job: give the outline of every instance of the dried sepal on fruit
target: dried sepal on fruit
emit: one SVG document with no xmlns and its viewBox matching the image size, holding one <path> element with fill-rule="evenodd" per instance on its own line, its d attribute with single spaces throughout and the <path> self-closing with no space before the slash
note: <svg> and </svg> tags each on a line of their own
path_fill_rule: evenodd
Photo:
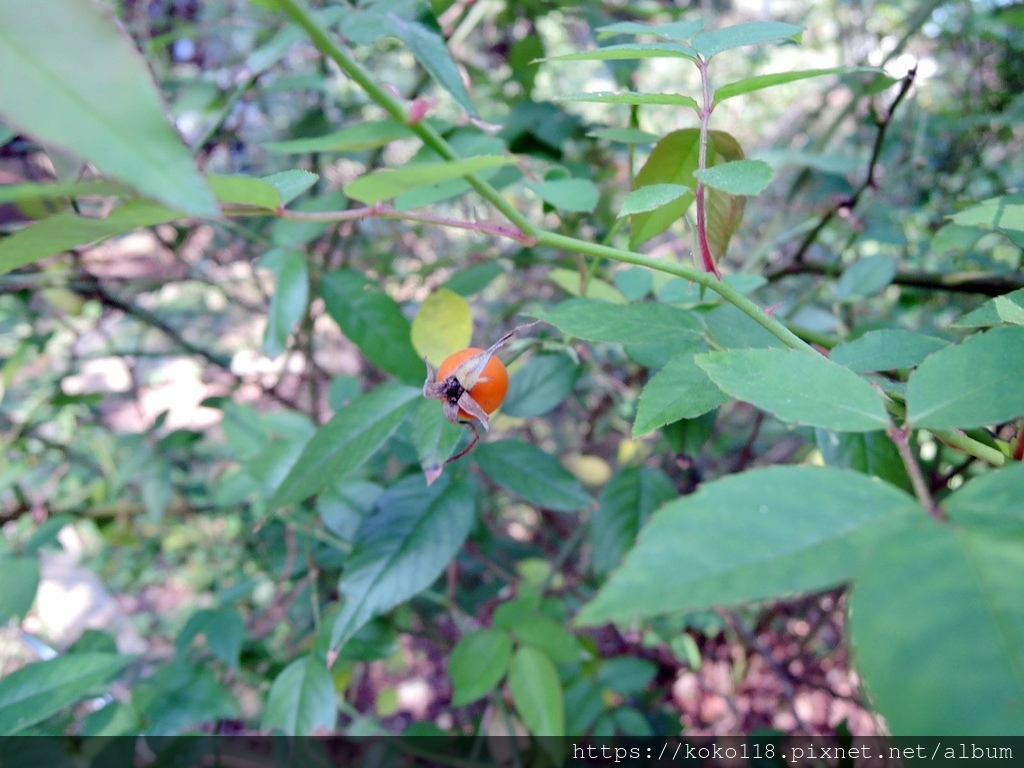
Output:
<svg viewBox="0 0 1024 768">
<path fill-rule="evenodd" d="M 508 374 L 503 363 L 495 355 L 515 334 L 536 324 L 536 321 L 515 328 L 486 349 L 468 348 L 450 355 L 436 371 L 427 361 L 427 377 L 423 387 L 423 396 L 441 401 L 447 419 L 453 423 L 462 423 L 472 430 L 473 436 L 468 446 L 447 461 L 450 462 L 464 455 L 474 447 L 479 438 L 476 423 L 480 423 L 485 430 L 489 429 L 489 415 L 499 407 L 508 389 Z"/>
</svg>

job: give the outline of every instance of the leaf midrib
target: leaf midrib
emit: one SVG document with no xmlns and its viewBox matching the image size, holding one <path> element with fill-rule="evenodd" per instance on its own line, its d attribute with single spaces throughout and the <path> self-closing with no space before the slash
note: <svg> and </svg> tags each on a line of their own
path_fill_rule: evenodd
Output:
<svg viewBox="0 0 1024 768">
<path fill-rule="evenodd" d="M 45 83 L 69 100 L 81 107 L 83 111 L 105 130 L 119 139 L 125 154 L 133 154 L 153 169 L 157 170 L 160 179 L 173 178 L 165 175 L 163 166 L 164 162 L 158 155 L 151 156 L 145 149 L 152 145 L 147 142 L 137 143 L 130 132 L 122 132 L 117 121 L 108 118 L 102 111 L 92 109 L 92 103 L 84 99 L 74 90 L 68 87 L 58 73 L 38 63 L 39 59 L 27 52 L 8 36 L 0 35 L 0 39 L 32 69 L 37 72 Z M 174 187 L 173 182 L 163 182 Z"/>
</svg>

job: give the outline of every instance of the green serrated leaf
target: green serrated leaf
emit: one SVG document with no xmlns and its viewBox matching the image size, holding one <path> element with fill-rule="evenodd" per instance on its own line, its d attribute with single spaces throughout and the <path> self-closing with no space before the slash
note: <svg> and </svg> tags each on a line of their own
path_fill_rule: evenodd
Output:
<svg viewBox="0 0 1024 768">
<path fill-rule="evenodd" d="M 687 194 L 692 195 L 694 190 L 686 186 L 679 184 L 650 184 L 640 187 L 631 192 L 625 199 L 617 217 L 652 211 L 674 201 Z"/>
<path fill-rule="evenodd" d="M 136 199 L 114 209 L 105 219 L 85 217 L 69 211 L 54 215 L 26 227 L 0 240 L 0 275 L 51 255 L 62 253 L 73 248 L 105 240 L 115 235 L 181 218 L 181 214 L 162 205 Z"/>
<path fill-rule="evenodd" d="M 82 653 L 56 657 L 50 660 L 28 664 L 0 678 L 0 733 L 7 736 L 19 733 L 58 712 L 99 691 L 131 661 L 130 657 L 101 653 Z"/>
<path fill-rule="evenodd" d="M 588 299 L 571 299 L 561 303 L 552 310 L 534 312 L 534 316 L 554 325 L 564 332 L 589 341 L 629 344 L 679 344 L 683 346 L 691 345 L 701 331 L 700 324 L 692 312 L 658 303 L 614 304 Z"/>
<path fill-rule="evenodd" d="M 433 483 L 443 470 L 445 461 L 453 454 L 458 443 L 466 431 L 464 426 L 451 423 L 445 418 L 443 410 L 435 400 L 425 398 L 417 404 L 407 436 L 416 450 L 420 464 L 429 485 Z"/>
<path fill-rule="evenodd" d="M 495 482 L 541 508 L 559 511 L 574 511 L 590 506 L 592 499 L 580 482 L 554 457 L 534 445 L 513 439 L 488 442 L 478 447 L 474 453 L 477 462 L 483 472 Z"/>
<path fill-rule="evenodd" d="M 512 657 L 513 643 L 508 633 L 498 629 L 482 629 L 466 634 L 453 648 L 448 660 L 448 672 L 453 684 L 452 706 L 463 706 L 488 694 L 506 674 Z"/>
<path fill-rule="evenodd" d="M 374 617 L 391 609 L 427 588 L 438 576 L 462 546 L 475 519 L 477 490 L 473 477 L 464 473 L 443 474 L 432 486 L 427 487 L 422 477 L 408 477 L 393 485 L 379 497 L 376 512 L 365 518 L 360 526 L 339 585 L 344 601 L 332 633 L 331 648 L 342 646 L 352 635 Z"/>
<path fill-rule="evenodd" d="M 1007 528 L 1019 530 L 1024 527 L 1024 505 L 1020 504 L 1021 490 L 1024 486 L 1024 462 L 1012 462 L 1001 468 L 971 479 L 947 498 L 943 504 L 951 520 L 973 525 L 985 523 L 995 525 L 998 529 Z"/>
<path fill-rule="evenodd" d="M 978 427 L 1003 422 L 1024 415 L 1024 389 L 1019 385 L 1024 378 L 1024 326 L 1004 326 L 974 335 L 958 345 L 951 345 L 929 356 L 909 377 L 907 389 L 907 421 L 917 427 L 937 429 Z"/>
<path fill-rule="evenodd" d="M 339 270 L 324 274 L 321 280 L 321 291 L 328 314 L 335 320 L 348 339 L 358 346 L 365 356 L 376 365 L 408 383 L 423 382 L 425 367 L 412 342 L 411 327 L 400 306 L 374 282 L 356 270 Z"/>
<path fill-rule="evenodd" d="M 694 173 L 695 177 L 706 186 L 733 195 L 751 196 L 760 194 L 770 183 L 773 173 L 771 166 L 761 160 L 738 160 L 716 165 Z"/>
<path fill-rule="evenodd" d="M 215 175 L 207 178 L 210 186 L 219 201 L 230 204 L 261 209 L 271 211 L 277 211 L 282 203 L 282 198 L 275 185 L 265 179 L 243 176 L 233 176 Z"/>
<path fill-rule="evenodd" d="M 337 696 L 331 674 L 323 660 L 310 656 L 303 656 L 290 663 L 275 679 L 269 691 L 260 726 L 265 731 L 279 731 L 290 736 L 308 736 L 317 731 L 330 731 L 335 729 L 338 709 Z"/>
<path fill-rule="evenodd" d="M 666 185 L 682 186 L 693 189 L 697 186 L 693 175 L 698 166 L 700 139 L 700 131 L 696 129 L 684 129 L 669 133 L 657 142 L 648 158 L 635 177 L 634 186 L 636 190 L 656 185 Z M 635 248 L 659 234 L 681 219 L 695 199 L 692 193 L 686 193 L 652 210 L 631 214 L 630 247 Z"/>
<path fill-rule="evenodd" d="M 868 332 L 854 340 L 837 345 L 830 353 L 830 360 L 859 373 L 896 370 L 915 367 L 929 355 L 947 346 L 947 342 L 941 339 L 923 334 L 899 329 L 884 329 Z"/>
<path fill-rule="evenodd" d="M 444 283 L 444 287 L 464 297 L 469 297 L 483 290 L 493 281 L 504 273 L 503 265 L 497 261 L 490 261 L 470 266 L 455 273 Z"/>
<path fill-rule="evenodd" d="M 1016 193 L 989 199 L 977 205 L 960 212 L 950 217 L 955 224 L 966 226 L 974 226 L 1024 232 L 1024 193 Z"/>
<path fill-rule="evenodd" d="M 594 626 L 610 621 L 627 625 L 644 618 L 776 597 L 833 586 L 852 578 L 873 541 L 922 514 L 913 498 L 889 485 L 848 470 L 781 466 L 748 471 L 703 485 L 697 493 L 664 505 L 641 531 L 638 543 L 577 618 L 579 625 Z"/>
<path fill-rule="evenodd" d="M 713 98 L 716 105 L 728 99 L 778 85 L 794 82 L 806 79 L 837 74 L 844 74 L 867 71 L 878 71 L 873 68 L 857 67 L 834 67 L 832 68 L 788 71 L 755 76 L 721 86 L 715 90 Z"/>
<path fill-rule="evenodd" d="M 857 577 L 850 601 L 850 628 L 856 668 L 893 735 L 1002 735 L 1022 732 L 1024 718 L 1024 602 L 1020 598 L 1020 586 L 1024 581 L 1024 526 L 995 537 L 983 529 L 942 525 L 921 517 L 916 527 L 885 543 Z"/>
<path fill-rule="evenodd" d="M 317 174 L 305 170 L 293 169 L 263 177 L 264 181 L 268 182 L 276 188 L 281 198 L 280 205 L 286 205 L 312 187 L 320 179 Z"/>
<path fill-rule="evenodd" d="M 271 510 L 301 501 L 320 491 L 360 465 L 381 447 L 405 419 L 417 398 L 422 395 L 419 389 L 394 383 L 384 385 L 351 401 L 318 430 L 305 446 L 266 506 Z"/>
<path fill-rule="evenodd" d="M 352 152 L 378 148 L 386 145 L 394 141 L 415 136 L 405 124 L 393 119 L 386 119 L 378 121 L 356 124 L 319 136 L 282 141 L 265 142 L 261 145 L 268 151 L 289 154 L 302 154 L 326 152 Z"/>
<path fill-rule="evenodd" d="M 755 21 L 742 23 L 719 29 L 704 31 L 692 38 L 691 43 L 694 49 L 705 58 L 709 58 L 723 51 L 738 47 L 785 40 L 799 40 L 804 27 L 786 23 L 770 21 Z"/>
<path fill-rule="evenodd" d="M 695 418 L 714 409 L 728 401 L 729 397 L 709 378 L 707 373 L 697 365 L 693 354 L 701 348 L 695 344 L 693 349 L 673 357 L 664 368 L 652 377 L 642 391 L 633 428 L 633 437 L 637 438 L 663 426 L 684 419 Z"/>
<path fill-rule="evenodd" d="M 605 575 L 618 565 L 635 543 L 637 535 L 652 513 L 663 504 L 678 496 L 675 486 L 669 477 L 659 470 L 642 466 L 623 468 L 607 483 L 600 496 L 598 509 L 591 523 L 590 532 L 592 566 L 597 574 Z"/>
<path fill-rule="evenodd" d="M 60 182 L 31 182 L 6 185 L 0 188 L 0 203 L 23 202 L 70 197 L 105 196 L 122 196 L 130 190 L 122 183 L 103 180 L 90 180 L 88 181 Z"/>
<path fill-rule="evenodd" d="M 28 613 L 34 601 L 40 578 L 39 559 L 34 556 L 8 556 L 0 555 L 0 625 L 5 625 L 13 618 L 20 620 Z"/>
<path fill-rule="evenodd" d="M 263 344 L 263 353 L 272 358 L 279 356 L 286 350 L 288 339 L 294 327 L 306 313 L 309 299 L 309 277 L 305 254 L 301 251 L 285 248 L 277 248 L 267 252 L 258 262 L 258 266 L 269 270 L 275 275 L 275 288 L 271 298 Z"/>
<path fill-rule="evenodd" d="M 1005 324 L 1024 325 L 1024 288 L 999 296 L 995 297 L 985 302 L 982 306 L 960 318 L 953 326 L 959 327 L 987 327 Z"/>
<path fill-rule="evenodd" d="M 627 300 L 618 289 L 600 278 L 590 277 L 585 284 L 585 297 L 589 300 L 615 304 L 627 304 Z M 582 288 L 581 283 L 581 276 L 579 272 L 567 269 L 553 269 L 547 274 L 550 280 L 571 296 L 580 297 Z"/>
<path fill-rule="evenodd" d="M 237 670 L 239 665 L 239 657 L 245 635 L 245 626 L 237 611 L 230 607 L 216 609 L 203 609 L 196 612 L 191 616 L 176 640 L 177 653 L 181 654 L 197 636 L 204 635 L 205 645 L 214 656 L 226 664 L 230 669 Z"/>
<path fill-rule="evenodd" d="M 569 396 L 581 374 L 581 369 L 577 361 L 567 354 L 557 353 L 539 354 L 523 366 L 516 369 L 511 376 L 508 393 L 502 405 L 502 413 L 515 417 L 534 417 L 544 415 L 552 411 Z"/>
<path fill-rule="evenodd" d="M 815 432 L 816 442 L 826 465 L 832 467 L 853 469 L 870 476 L 877 477 L 909 493 L 913 490 L 904 465 L 894 443 L 884 432 L 838 433 L 818 428 Z"/>
<path fill-rule="evenodd" d="M 344 187 L 344 193 L 349 197 L 369 205 L 388 200 L 411 190 L 455 179 L 460 179 L 475 173 L 517 163 L 516 158 L 507 156 L 491 156 L 485 155 L 453 161 L 409 164 L 401 168 L 378 170 L 354 180 Z"/>
<path fill-rule="evenodd" d="M 699 106 L 694 98 L 682 94 L 662 93 L 630 92 L 597 92 L 575 93 L 554 97 L 553 101 L 638 105 L 681 106 L 687 106 L 699 112 Z"/>
<path fill-rule="evenodd" d="M 436 82 L 450 94 L 460 106 L 473 116 L 477 113 L 466 90 L 459 70 L 449 51 L 441 29 L 430 3 L 425 0 L 371 0 L 344 15 L 341 32 L 355 42 L 371 42 L 385 36 L 393 36 L 401 41 Z"/>
<path fill-rule="evenodd" d="M 188 215 L 213 217 L 219 214 L 216 200 L 166 115 L 166 110 L 149 70 L 128 34 L 98 6 L 73 0 L 53 0 L 42 14 L 36 6 L 15 0 L 0 0 L 0 78 L 6 85 L 0 92 L 0 114 L 8 124 L 42 141 L 66 148 L 104 173 L 124 181 L 142 193 Z"/>
<path fill-rule="evenodd" d="M 696 53 L 690 45 L 675 43 L 632 43 L 626 44 L 605 46 L 594 50 L 548 57 L 544 61 L 603 61 L 636 60 L 655 58 L 682 58 L 696 60 Z"/>
<path fill-rule="evenodd" d="M 521 645 L 536 648 L 544 652 L 553 662 L 566 664 L 578 661 L 580 656 L 580 647 L 575 637 L 565 627 L 563 623 L 541 614 L 533 614 L 518 621 L 512 629 L 512 633 Z"/>
<path fill-rule="evenodd" d="M 573 212 L 580 212 L 584 213 L 593 211 L 599 201 L 600 193 L 595 184 L 587 179 L 560 179 L 528 183 L 526 186 L 543 200 L 557 209 Z"/>
<path fill-rule="evenodd" d="M 785 349 L 741 349 L 701 354 L 696 357 L 697 363 L 720 388 L 737 399 L 744 400 L 772 413 L 780 420 L 841 431 L 860 432 L 883 430 L 889 422 L 882 395 L 856 374 L 820 355 Z"/>
<path fill-rule="evenodd" d="M 560 736 L 565 734 L 565 708 L 563 691 L 555 666 L 548 656 L 538 649 L 528 646 L 518 649 L 510 664 L 509 683 L 516 709 L 530 733 L 536 736 Z"/>
<path fill-rule="evenodd" d="M 132 704 L 145 723 L 146 733 L 155 736 L 172 736 L 197 729 L 200 724 L 223 718 L 238 717 L 238 708 L 232 696 L 218 680 L 210 666 L 200 665 L 177 657 L 158 669 L 156 674 L 135 684 L 132 696 Z"/>
<path fill-rule="evenodd" d="M 883 255 L 877 255 L 857 260 L 845 269 L 836 285 L 835 292 L 838 299 L 845 301 L 853 301 L 875 295 L 891 284 L 897 272 L 898 262 L 894 257 Z"/>
</svg>

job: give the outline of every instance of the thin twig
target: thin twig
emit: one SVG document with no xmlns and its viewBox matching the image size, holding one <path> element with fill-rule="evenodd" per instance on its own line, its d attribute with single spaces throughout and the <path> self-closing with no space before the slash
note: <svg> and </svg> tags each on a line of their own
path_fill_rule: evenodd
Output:
<svg viewBox="0 0 1024 768">
<path fill-rule="evenodd" d="M 754 422 L 751 432 L 740 453 L 736 465 L 735 472 L 740 472 L 745 469 L 753 457 L 753 449 L 762 426 L 765 419 L 765 412 L 758 409 L 755 411 Z"/>
<path fill-rule="evenodd" d="M 896 285 L 955 293 L 965 293 L 989 296 L 999 296 L 1024 287 L 1024 277 L 1018 274 L 994 275 L 982 272 L 967 272 L 933 273 L 917 271 L 899 270 L 891 282 Z M 767 272 L 765 276 L 770 281 L 775 281 L 788 276 L 809 274 L 838 278 L 842 271 L 842 265 L 800 261 Z"/>
<path fill-rule="evenodd" d="M 784 694 L 789 702 L 791 713 L 796 724 L 796 729 L 805 735 L 811 735 L 811 731 L 807 727 L 800 716 L 796 706 L 796 693 L 791 673 L 776 660 L 769 649 L 764 646 L 756 635 L 747 628 L 741 619 L 734 612 L 723 610 L 716 611 L 739 636 L 748 648 L 763 658 L 776 674 L 784 689 Z"/>
<path fill-rule="evenodd" d="M 82 297 L 96 300 L 105 306 L 122 312 L 159 331 L 181 349 L 204 360 L 229 374 L 238 384 L 245 385 L 252 383 L 232 370 L 230 360 L 222 357 L 188 340 L 180 332 L 154 313 L 146 309 L 121 298 L 108 291 L 96 276 L 88 275 L 91 281 L 90 287 L 79 287 L 74 291 Z M 303 411 L 302 407 L 295 401 L 282 393 L 275 387 L 268 388 L 260 387 L 266 395 L 297 411 Z"/>
<path fill-rule="evenodd" d="M 908 71 L 901 81 L 899 89 L 893 101 L 884 116 L 875 116 L 875 124 L 877 129 L 874 143 L 865 178 L 852 194 L 835 203 L 806 235 L 798 247 L 792 259 L 793 264 L 802 262 L 811 246 L 829 223 L 840 213 L 853 211 L 865 191 L 877 188 L 876 173 L 884 141 L 896 109 L 908 93 L 916 75 L 916 66 Z"/>
<path fill-rule="evenodd" d="M 898 427 L 891 421 L 886 432 L 896 446 L 910 478 L 916 496 L 919 502 L 932 517 L 941 522 L 946 518 L 932 496 L 930 489 L 924 478 L 920 467 L 910 447 L 908 438 L 911 430 Z"/>
</svg>

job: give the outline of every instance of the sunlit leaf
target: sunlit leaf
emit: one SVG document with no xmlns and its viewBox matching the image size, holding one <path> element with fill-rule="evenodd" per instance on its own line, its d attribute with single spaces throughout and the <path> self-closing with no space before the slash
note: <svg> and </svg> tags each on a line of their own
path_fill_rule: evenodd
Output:
<svg viewBox="0 0 1024 768">
<path fill-rule="evenodd" d="M 351 198 L 370 205 L 387 200 L 414 189 L 454 179 L 458 179 L 482 171 L 516 163 L 516 158 L 505 156 L 488 156 L 484 155 L 455 161 L 410 164 L 400 168 L 378 170 L 354 180 L 344 187 L 344 193 Z"/>
<path fill-rule="evenodd" d="M 653 184 L 637 188 L 626 197 L 618 215 L 619 217 L 654 210 L 675 200 L 687 194 L 693 194 L 693 189 L 680 184 Z"/>
<path fill-rule="evenodd" d="M 773 173 L 770 165 L 760 160 L 736 160 L 696 171 L 694 176 L 706 186 L 734 195 L 758 195 L 769 185 Z"/>
<path fill-rule="evenodd" d="M 692 38 L 691 43 L 694 49 L 702 56 L 707 58 L 729 49 L 751 45 L 784 40 L 799 40 L 804 27 L 786 23 L 770 21 L 743 22 L 727 27 L 704 31 Z"/>
<path fill-rule="evenodd" d="M 411 325 L 411 342 L 418 355 L 437 367 L 450 354 L 469 346 L 472 334 L 473 324 L 471 309 L 465 298 L 446 288 L 439 288 L 428 296 L 421 305 Z"/>
<path fill-rule="evenodd" d="M 303 154 L 319 152 L 350 152 L 378 148 L 397 140 L 413 136 L 412 131 L 404 124 L 392 119 L 352 125 L 327 134 L 313 137 L 280 141 L 265 142 L 262 146 L 269 151 L 290 154 Z"/>
<path fill-rule="evenodd" d="M 831 68 L 788 71 L 755 76 L 721 86 L 715 90 L 713 99 L 716 105 L 728 99 L 778 85 L 816 77 L 865 71 L 878 71 L 871 68 L 851 67 L 835 67 Z"/>
<path fill-rule="evenodd" d="M 555 101 L 583 102 L 594 103 L 640 105 L 680 106 L 687 106 L 699 111 L 697 101 L 691 97 L 681 94 L 661 93 L 625 92 L 591 92 L 587 93 L 575 93 L 554 97 Z"/>
<path fill-rule="evenodd" d="M 600 193 L 595 184 L 587 179 L 559 179 L 528 183 L 526 186 L 543 200 L 554 207 L 563 210 L 571 212 L 592 212 L 597 205 Z"/>
<path fill-rule="evenodd" d="M 68 149 L 103 172 L 124 181 L 143 193 L 186 215 L 218 216 L 217 202 L 182 141 L 166 117 L 166 110 L 152 76 L 130 37 L 98 5 L 72 0 L 51 0 L 43 13 L 37 5 L 16 0 L 0 0 L 0 78 L 5 84 L 0 90 L 0 112 L 8 124 L 40 140 Z"/>
<path fill-rule="evenodd" d="M 696 53 L 690 45 L 675 43 L 633 43 L 627 44 L 605 46 L 594 50 L 548 57 L 545 61 L 601 61 L 634 60 L 656 58 L 675 58 L 696 59 Z"/>
</svg>

